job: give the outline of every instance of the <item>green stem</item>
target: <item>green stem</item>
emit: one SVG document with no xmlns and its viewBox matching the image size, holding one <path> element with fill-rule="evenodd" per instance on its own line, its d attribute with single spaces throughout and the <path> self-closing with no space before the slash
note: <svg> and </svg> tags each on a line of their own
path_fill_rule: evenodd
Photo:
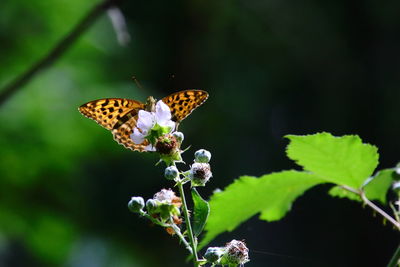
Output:
<svg viewBox="0 0 400 267">
<path fill-rule="evenodd" d="M 181 181 L 179 181 L 178 180 L 177 185 L 179 189 L 180 195 L 182 199 L 183 209 L 187 230 L 189 236 L 189 240 L 192 248 L 192 252 L 194 264 L 194 266 L 199 266 L 199 261 L 197 255 L 197 246 L 193 233 L 189 217 L 189 213 L 187 207 L 187 205 L 184 192 L 183 185 Z"/>
<path fill-rule="evenodd" d="M 388 267 L 394 267 L 398 265 L 400 257 L 400 245 L 396 250 L 391 260 L 387 266 Z"/>
<path fill-rule="evenodd" d="M 398 211 L 391 202 L 389 202 L 389 206 L 390 206 L 392 210 L 394 215 L 397 222 L 400 222 L 400 219 Z"/>
<path fill-rule="evenodd" d="M 186 240 L 184 236 L 182 234 L 179 228 L 180 227 L 178 227 L 173 223 L 171 223 L 170 227 L 173 228 L 173 229 L 185 246 L 190 252 L 192 254 L 193 254 L 193 250 L 191 246 Z"/>
</svg>

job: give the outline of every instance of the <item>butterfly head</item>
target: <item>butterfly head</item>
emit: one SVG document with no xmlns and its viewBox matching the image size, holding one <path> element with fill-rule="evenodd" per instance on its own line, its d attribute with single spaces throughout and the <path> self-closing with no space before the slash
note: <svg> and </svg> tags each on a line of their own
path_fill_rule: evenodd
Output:
<svg viewBox="0 0 400 267">
<path fill-rule="evenodd" d="M 155 112 L 156 100 L 154 97 L 150 96 L 149 96 L 146 101 L 145 110 L 149 112 Z"/>
</svg>

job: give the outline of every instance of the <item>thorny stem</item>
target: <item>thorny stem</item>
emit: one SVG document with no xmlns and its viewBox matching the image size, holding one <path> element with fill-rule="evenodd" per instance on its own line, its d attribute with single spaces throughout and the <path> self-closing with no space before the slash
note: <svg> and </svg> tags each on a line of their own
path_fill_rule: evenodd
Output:
<svg viewBox="0 0 400 267">
<path fill-rule="evenodd" d="M 172 222 L 171 224 L 161 222 L 161 221 L 154 218 L 147 213 L 142 210 L 138 213 L 140 213 L 140 215 L 148 219 L 155 224 L 159 225 L 165 228 L 169 227 L 173 228 L 173 229 L 180 239 L 185 246 L 190 252 L 192 255 L 193 251 L 192 248 L 185 238 L 182 234 L 180 228 L 176 226 L 177 225 Z M 170 221 L 172 221 L 171 218 Z"/>
<path fill-rule="evenodd" d="M 361 189 L 357 190 L 347 186 L 342 185 L 341 187 L 346 190 L 356 194 L 360 196 L 364 203 L 374 210 L 380 214 L 386 219 L 392 223 L 397 229 L 398 230 L 400 230 L 400 223 L 396 220 L 392 218 L 392 217 L 377 206 L 367 198 L 363 190 Z M 399 264 L 400 256 L 400 245 L 396 250 L 389 263 L 386 267 L 395 267 Z M 395 215 L 398 220 L 398 215 L 394 212 Z M 391 206 L 393 210 L 393 205 L 391 205 Z"/>
<path fill-rule="evenodd" d="M 50 65 L 65 53 L 71 46 L 81 35 L 100 15 L 114 4 L 117 0 L 104 0 L 92 8 L 82 20 L 46 55 L 14 80 L 0 90 L 0 105 L 4 103 L 4 102 L 21 88 L 27 83 L 39 72 Z"/>
<path fill-rule="evenodd" d="M 197 246 L 196 241 L 194 237 L 189 217 L 189 213 L 187 207 L 182 181 L 180 179 L 177 183 L 179 190 L 181 198 L 182 198 L 183 210 L 184 215 L 190 242 L 192 248 L 192 252 L 194 264 L 194 266 L 199 266 L 199 261 L 197 255 Z"/>
<path fill-rule="evenodd" d="M 185 238 L 182 234 L 179 228 L 176 224 L 172 223 L 171 223 L 170 227 L 173 228 L 173 229 L 180 239 L 185 246 L 190 252 L 192 254 L 193 254 L 193 250 L 189 243 L 187 242 Z"/>
<path fill-rule="evenodd" d="M 357 190 L 347 186 L 343 185 L 341 187 L 346 190 L 356 194 L 360 196 L 364 203 L 374 210 L 380 214 L 386 219 L 390 222 L 400 231 L 400 223 L 398 222 L 394 219 L 388 214 L 377 206 L 366 197 L 364 191 L 360 189 L 361 190 Z"/>
</svg>

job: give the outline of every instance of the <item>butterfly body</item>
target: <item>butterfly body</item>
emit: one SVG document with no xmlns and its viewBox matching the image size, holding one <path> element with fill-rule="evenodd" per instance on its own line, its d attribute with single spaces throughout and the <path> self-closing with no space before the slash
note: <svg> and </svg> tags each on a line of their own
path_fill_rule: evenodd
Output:
<svg viewBox="0 0 400 267">
<path fill-rule="evenodd" d="M 117 142 L 134 151 L 145 151 L 145 147 L 150 144 L 146 140 L 141 144 L 135 144 L 130 137 L 136 125 L 139 111 L 144 110 L 151 112 L 155 112 L 155 106 L 156 100 L 150 96 L 147 99 L 146 104 L 136 100 L 120 98 L 108 98 L 91 101 L 80 106 L 79 111 L 85 116 L 95 121 L 103 127 L 111 131 L 114 137 Z M 201 90 L 186 90 L 182 91 L 179 91 L 161 99 L 164 103 L 170 107 L 172 118 L 176 123 L 179 123 L 189 115 L 192 111 L 205 102 L 208 97 L 208 92 Z"/>
</svg>

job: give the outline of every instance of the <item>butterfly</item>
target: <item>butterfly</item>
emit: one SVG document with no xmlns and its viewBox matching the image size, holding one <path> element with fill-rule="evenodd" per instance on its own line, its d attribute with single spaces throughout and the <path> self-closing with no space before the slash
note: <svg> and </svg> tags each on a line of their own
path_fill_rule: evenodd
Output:
<svg viewBox="0 0 400 267">
<path fill-rule="evenodd" d="M 82 105 L 78 109 L 80 113 L 96 122 L 103 127 L 111 131 L 115 140 L 120 144 L 130 150 L 143 152 L 150 143 L 146 140 L 140 144 L 135 144 L 130 136 L 136 126 L 139 110 L 154 111 L 156 100 L 150 95 L 145 103 L 136 100 L 120 98 L 108 98 L 91 101 Z M 178 124 L 190 114 L 195 109 L 206 101 L 209 95 L 206 91 L 200 90 L 184 90 L 172 94 L 161 99 L 171 109 L 172 120 Z"/>
</svg>

